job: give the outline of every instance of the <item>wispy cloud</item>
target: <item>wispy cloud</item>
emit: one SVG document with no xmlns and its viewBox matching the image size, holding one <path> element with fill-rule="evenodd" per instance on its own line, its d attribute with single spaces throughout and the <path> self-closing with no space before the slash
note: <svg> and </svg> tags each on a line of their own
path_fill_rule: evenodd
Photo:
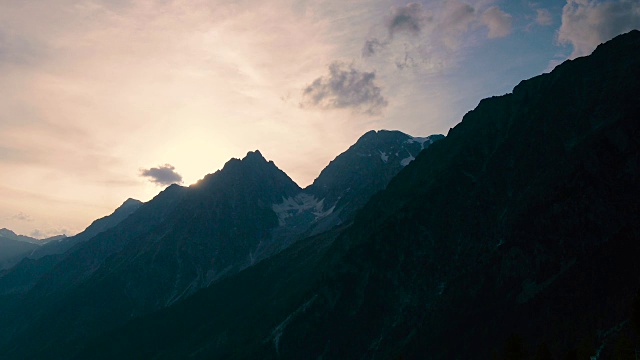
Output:
<svg viewBox="0 0 640 360">
<path fill-rule="evenodd" d="M 62 235 L 70 235 L 70 231 L 68 229 L 64 228 L 55 228 L 57 229 L 45 230 L 36 229 L 30 232 L 29 236 L 33 238 L 40 239 L 44 239 L 55 236 Z"/>
<path fill-rule="evenodd" d="M 381 53 L 396 42 L 404 43 L 403 57 L 415 59 L 435 56 L 435 52 L 445 52 L 457 50 L 465 41 L 466 36 L 470 30 L 484 27 L 488 30 L 487 38 L 491 39 L 504 37 L 512 33 L 512 16 L 497 6 L 486 7 L 480 3 L 475 5 L 455 0 L 447 0 L 436 4 L 431 4 L 428 8 L 418 3 L 413 3 L 403 6 L 391 8 L 390 12 L 385 22 L 386 36 L 369 36 L 364 42 L 361 52 L 363 58 L 369 58 Z M 407 34 L 400 41 L 396 40 L 398 34 Z M 407 49 L 407 45 L 414 49 Z M 419 50 L 429 48 L 429 50 Z"/>
<path fill-rule="evenodd" d="M 410 3 L 404 6 L 396 7 L 392 8 L 391 15 L 387 23 L 387 27 L 390 37 L 401 32 L 407 33 L 411 35 L 418 35 L 422 30 L 428 19 L 428 17 L 421 3 Z"/>
<path fill-rule="evenodd" d="M 587 55 L 593 51 L 597 45 L 610 39 L 617 35 L 635 28 L 640 28 L 640 3 L 636 0 L 600 1 L 590 0 L 567 0 L 567 4 L 563 7 L 562 16 L 562 23 L 558 33 L 558 41 L 563 44 L 570 44 L 573 48 L 570 58 Z"/>
<path fill-rule="evenodd" d="M 553 18 L 549 10 L 541 8 L 540 9 L 536 9 L 536 16 L 535 20 L 538 25 L 545 26 L 549 26 L 553 24 Z"/>
<path fill-rule="evenodd" d="M 373 56 L 381 50 L 388 45 L 388 40 L 381 40 L 377 38 L 372 38 L 365 40 L 362 50 L 362 57 L 369 57 Z"/>
<path fill-rule="evenodd" d="M 148 178 L 149 181 L 159 186 L 163 186 L 170 185 L 176 183 L 182 183 L 182 176 L 175 171 L 175 167 L 169 164 L 165 164 L 157 167 L 153 167 L 148 169 L 141 169 L 140 176 Z"/>
<path fill-rule="evenodd" d="M 488 36 L 490 39 L 495 38 L 499 38 L 507 36 L 511 33 L 512 21 L 512 16 L 508 14 L 495 5 L 486 10 L 482 15 L 481 20 L 484 25 L 486 25 L 489 31 Z"/>
<path fill-rule="evenodd" d="M 33 221 L 33 218 L 29 215 L 22 212 L 18 212 L 18 213 L 11 216 L 10 215 L 10 219 L 26 222 L 30 222 Z"/>
<path fill-rule="evenodd" d="M 387 106 L 387 100 L 382 96 L 380 87 L 376 84 L 375 80 L 376 76 L 375 72 L 360 71 L 351 64 L 335 61 L 329 67 L 329 74 L 316 79 L 303 90 L 303 100 L 302 105 L 327 109 L 342 109 L 346 108 L 354 111 L 361 112 L 371 115 L 379 114 L 382 109 Z"/>
<path fill-rule="evenodd" d="M 0 24 L 0 66 L 5 65 L 16 65 L 20 66 L 33 64 L 44 57 L 45 47 L 41 44 L 35 44 L 33 39 L 30 39 L 8 28 L 3 28 L 2 24 Z"/>
</svg>

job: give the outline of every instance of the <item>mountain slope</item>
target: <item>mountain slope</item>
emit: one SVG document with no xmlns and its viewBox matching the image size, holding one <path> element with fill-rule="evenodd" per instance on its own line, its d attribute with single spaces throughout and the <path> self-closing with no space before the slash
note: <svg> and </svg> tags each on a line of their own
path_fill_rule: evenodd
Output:
<svg viewBox="0 0 640 360">
<path fill-rule="evenodd" d="M 135 321 L 90 344 L 82 356 L 105 359 L 119 354 L 136 354 L 140 358 L 414 358 L 418 359 L 489 358 L 494 351 L 500 353 L 511 333 L 530 349 L 545 345 L 557 359 L 586 348 L 588 357 L 602 344 L 608 344 L 605 336 L 626 323 L 638 288 L 640 217 L 638 202 L 640 174 L 640 32 L 633 31 L 598 47 L 591 56 L 566 62 L 550 73 L 523 82 L 510 94 L 485 100 L 443 139 L 424 151 L 359 212 L 352 226 L 343 231 L 321 252 L 294 257 L 296 246 L 161 312 Z M 268 269 L 295 268 L 300 279 L 287 286 L 288 276 L 268 275 Z M 254 294 L 250 284 L 263 284 Z"/>
<path fill-rule="evenodd" d="M 0 275 L 0 295 L 11 295 L 25 292 L 35 285 L 37 281 L 67 255 L 65 253 L 78 244 L 88 240 L 102 232 L 115 226 L 125 219 L 142 205 L 142 202 L 134 199 L 128 199 L 111 214 L 94 221 L 82 232 L 72 237 L 66 237 L 51 241 L 41 246 L 34 249 L 29 253 L 17 264 Z"/>
<path fill-rule="evenodd" d="M 271 162 L 267 162 L 258 151 L 248 153 L 243 160 L 232 159 L 220 170 L 188 188 L 172 186 L 136 211 L 113 229 L 102 232 L 86 244 L 78 244 L 62 256 L 47 256 L 35 261 L 27 260 L 9 276 L 0 280 L 0 290 L 11 296 L 6 307 L 9 320 L 4 322 L 7 351 L 15 357 L 28 356 L 42 352 L 52 356 L 51 347 L 60 347 L 60 342 L 73 343 L 122 323 L 132 317 L 162 308 L 187 297 L 198 290 L 235 273 L 281 251 L 305 236 L 321 232 L 351 220 L 354 212 L 374 193 L 382 189 L 394 175 L 423 149 L 442 137 L 414 138 L 397 131 L 373 131 L 364 135 L 356 144 L 339 156 L 320 175 L 318 183 L 325 184 L 320 191 L 318 185 L 302 190 Z M 17 281 L 26 274 L 39 281 L 35 284 Z M 32 342 L 35 337 L 42 340 L 37 347 L 23 345 Z"/>
<path fill-rule="evenodd" d="M 394 176 L 423 150 L 444 137 L 443 135 L 433 135 L 421 138 L 413 137 L 399 131 L 372 130 L 360 137 L 355 144 L 339 155 L 325 167 L 314 182 L 295 196 L 287 198 L 273 205 L 273 209 L 278 215 L 280 226 L 275 230 L 273 243 L 266 244 L 255 252 L 259 258 L 264 258 L 280 251 L 299 239 L 324 232 L 338 225 L 350 223 L 358 210 L 377 192 L 384 189 Z"/>
<path fill-rule="evenodd" d="M 555 314 L 571 313 L 571 302 L 547 302 L 534 313 L 531 301 L 544 294 L 550 299 L 562 298 L 553 292 L 545 293 L 555 281 L 577 274 L 572 271 L 594 261 L 610 262 L 598 252 L 602 247 L 613 246 L 636 250 L 629 240 L 638 235 L 638 181 L 640 94 L 640 33 L 635 31 L 601 46 L 590 56 L 562 64 L 551 73 L 520 83 L 511 94 L 482 101 L 444 140 L 435 144 L 392 181 L 385 192 L 370 202 L 336 248 L 321 293 L 329 294 L 318 300 L 282 335 L 280 353 L 295 357 L 299 353 L 346 357 L 398 356 L 419 358 L 427 354 L 432 358 L 486 358 L 511 332 L 520 333 L 535 347 L 545 333 L 532 333 L 530 326 L 556 330 Z M 586 295 L 601 286 L 620 296 L 619 305 L 606 311 L 599 311 L 611 298 L 588 297 L 582 312 L 596 318 L 580 330 L 566 331 L 564 337 L 547 339 L 559 357 L 579 343 L 581 334 L 592 336 L 623 321 L 625 304 L 629 305 L 639 285 L 636 273 L 612 272 L 601 277 L 624 279 L 625 287 L 584 281 L 574 291 Z M 519 314 L 514 323 L 510 314 Z M 623 243 L 608 245 L 607 240 Z M 634 266 L 627 262 L 622 268 Z"/>
<path fill-rule="evenodd" d="M 138 200 L 129 198 L 122 204 L 111 214 L 102 218 L 95 220 L 83 231 L 76 235 L 71 237 L 67 237 L 50 241 L 30 254 L 28 258 L 37 259 L 49 255 L 58 254 L 62 254 L 77 244 L 88 240 L 100 233 L 115 226 L 121 222 L 140 207 L 143 203 Z"/>
<path fill-rule="evenodd" d="M 0 270 L 4 268 L 9 267 L 15 263 L 16 259 L 18 259 L 29 254 L 29 253 L 38 248 L 39 245 L 28 242 L 17 240 L 11 238 L 0 236 Z"/>
<path fill-rule="evenodd" d="M 40 240 L 27 236 L 23 235 L 19 235 L 14 232 L 13 231 L 6 228 L 2 228 L 1 230 L 0 228 L 0 237 L 17 241 L 20 241 L 35 244 L 41 244 L 46 242 L 46 239 Z"/>
<path fill-rule="evenodd" d="M 132 316 L 163 307 L 230 273 L 234 273 L 252 263 L 251 252 L 260 241 L 270 236 L 270 230 L 279 224 L 270 204 L 299 192 L 300 188 L 271 162 L 267 162 L 258 151 L 249 153 L 243 160 L 231 159 L 222 169 L 189 188 L 171 186 L 116 226 L 99 234 L 73 251 L 43 276 L 33 288 L 11 307 L 3 309 L 9 318 L 5 326 L 10 332 L 4 335 L 6 349 L 12 356 L 19 357 L 42 348 L 55 347 L 58 341 L 76 341 L 96 330 L 118 324 Z M 31 344 L 35 339 L 39 346 L 20 346 Z"/>
</svg>

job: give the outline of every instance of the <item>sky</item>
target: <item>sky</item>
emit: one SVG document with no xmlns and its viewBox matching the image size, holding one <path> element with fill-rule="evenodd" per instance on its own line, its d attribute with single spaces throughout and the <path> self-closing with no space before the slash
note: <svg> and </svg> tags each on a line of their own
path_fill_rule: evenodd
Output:
<svg viewBox="0 0 640 360">
<path fill-rule="evenodd" d="M 449 132 L 482 98 L 509 93 L 520 81 L 547 72 L 563 61 L 588 54 L 601 42 L 640 26 L 640 0 L 451 0 L 406 2 L 377 0 L 240 0 L 236 1 L 122 0 L 0 0 L 0 226 L 38 238 L 60 234 L 75 235 L 96 219 L 109 214 L 129 197 L 148 201 L 170 183 L 191 184 L 223 167 L 226 161 L 257 149 L 301 186 L 309 185 L 324 167 L 368 130 L 391 129 L 418 136 Z"/>
</svg>

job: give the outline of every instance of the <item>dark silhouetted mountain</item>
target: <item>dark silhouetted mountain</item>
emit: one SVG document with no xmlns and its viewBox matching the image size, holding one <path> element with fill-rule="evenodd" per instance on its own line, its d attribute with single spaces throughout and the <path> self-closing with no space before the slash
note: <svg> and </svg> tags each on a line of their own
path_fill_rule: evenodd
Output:
<svg viewBox="0 0 640 360">
<path fill-rule="evenodd" d="M 138 209 L 143 203 L 138 200 L 132 199 L 128 199 L 111 214 L 95 221 L 82 232 L 72 237 L 60 236 L 41 246 L 34 249 L 23 256 L 21 261 L 0 275 L 0 295 L 5 295 L 21 293 L 28 291 L 42 276 L 53 268 L 53 266 L 63 259 L 74 246 L 90 239 L 100 233 L 117 225 L 132 213 Z"/>
<path fill-rule="evenodd" d="M 324 211 L 331 208 L 342 209 L 357 209 L 363 206 L 371 195 L 385 188 L 388 183 L 399 171 L 416 157 L 420 151 L 426 148 L 435 141 L 442 139 L 444 135 L 434 135 L 423 138 L 415 138 L 398 131 L 370 131 L 365 134 L 352 146 L 333 160 L 320 174 L 316 180 L 305 191 L 324 202 Z"/>
<path fill-rule="evenodd" d="M 436 141 L 442 139 L 444 135 L 433 135 L 421 138 L 410 136 L 399 131 L 368 131 L 357 142 L 327 165 L 313 183 L 295 196 L 287 198 L 272 206 L 278 217 L 280 226 L 275 231 L 271 242 L 265 242 L 255 251 L 255 260 L 262 259 L 280 251 L 299 239 L 326 231 L 338 225 L 352 222 L 356 211 L 362 207 L 373 194 L 385 188 L 389 181 L 421 151 Z"/>
<path fill-rule="evenodd" d="M 51 241 L 55 241 L 60 240 L 66 238 L 66 234 L 57 235 L 42 239 L 38 239 L 31 237 L 23 235 L 19 235 L 12 231 L 6 228 L 2 228 L 0 231 L 0 237 L 8 238 L 13 240 L 26 242 L 39 245 L 44 245 Z"/>
<path fill-rule="evenodd" d="M 44 246 L 52 242 L 62 241 L 68 237 L 65 235 L 58 235 L 43 239 L 38 239 L 23 235 L 19 235 L 9 229 L 3 228 L 0 231 L 0 239 L 2 239 L 2 243 L 0 245 L 0 270 L 6 270 L 1 272 L 0 273 L 0 277 L 10 268 L 17 264 L 24 258 L 28 256 L 31 256 Z M 27 243 L 31 245 L 23 244 Z"/>
<path fill-rule="evenodd" d="M 366 134 L 353 146 L 334 160 L 322 173 L 316 183 L 303 191 L 271 162 L 267 162 L 258 151 L 248 153 L 243 160 L 232 159 L 219 171 L 206 177 L 191 187 L 171 186 L 113 228 L 91 236 L 87 236 L 102 220 L 97 221 L 82 234 L 50 247 L 50 253 L 74 241 L 75 246 L 63 254 L 53 254 L 36 260 L 26 259 L 0 279 L 0 294 L 6 294 L 5 305 L 8 315 L 4 323 L 4 339 L 12 356 L 19 357 L 32 351 L 48 351 L 59 342 L 73 343 L 90 335 L 123 323 L 132 317 L 162 308 L 187 297 L 198 290 L 237 272 L 281 251 L 300 239 L 352 220 L 354 212 L 374 193 L 384 188 L 390 179 L 422 150 L 443 135 L 415 139 L 398 131 L 373 131 Z M 37 337 L 40 347 L 20 348 L 20 338 L 32 342 Z M 93 239 L 85 244 L 85 237 Z M 341 173 L 346 180 L 338 179 Z"/>
<path fill-rule="evenodd" d="M 11 266 L 17 262 L 22 257 L 26 256 L 35 249 L 38 248 L 38 245 L 33 243 L 20 240 L 10 237 L 0 236 L 0 270 Z"/>
<path fill-rule="evenodd" d="M 248 153 L 243 160 L 232 159 L 220 170 L 188 188 L 172 185 L 114 227 L 100 233 L 75 248 L 49 271 L 25 294 L 5 308 L 5 345 L 15 336 L 17 340 L 24 334 L 44 348 L 61 339 L 71 341 L 85 336 L 98 326 L 105 327 L 123 322 L 133 316 L 163 307 L 222 277 L 236 272 L 252 263 L 252 252 L 260 242 L 270 237 L 272 229 L 278 226 L 278 219 L 271 207 L 276 201 L 298 194 L 302 190 L 271 162 L 267 162 L 258 151 Z M 33 333 L 41 335 L 32 338 Z"/>
<path fill-rule="evenodd" d="M 83 231 L 72 237 L 66 237 L 66 236 L 50 238 L 48 242 L 27 256 L 32 259 L 37 259 L 47 255 L 60 254 L 64 253 L 77 244 L 85 241 L 104 231 L 113 227 L 118 224 L 131 214 L 137 210 L 143 203 L 138 200 L 129 198 L 111 214 L 102 218 L 95 220 Z"/>
<path fill-rule="evenodd" d="M 529 352 L 541 347 L 557 358 L 610 353 L 613 341 L 628 326 L 633 300 L 640 286 L 640 204 L 640 44 L 640 32 L 633 31 L 599 46 L 592 55 L 563 63 L 552 72 L 522 82 L 509 94 L 484 100 L 442 139 L 421 153 L 359 211 L 352 226 L 302 240 L 281 253 L 218 283 L 171 307 L 139 319 L 93 340 L 79 358 L 206 358 L 227 359 L 324 358 L 487 359 L 493 354 Z"/>
<path fill-rule="evenodd" d="M 6 228 L 2 228 L 1 230 L 0 228 L 0 237 L 7 239 L 10 239 L 15 241 L 19 241 L 37 244 L 40 240 L 30 237 L 23 235 L 19 235 L 14 232 L 13 231 Z"/>
</svg>

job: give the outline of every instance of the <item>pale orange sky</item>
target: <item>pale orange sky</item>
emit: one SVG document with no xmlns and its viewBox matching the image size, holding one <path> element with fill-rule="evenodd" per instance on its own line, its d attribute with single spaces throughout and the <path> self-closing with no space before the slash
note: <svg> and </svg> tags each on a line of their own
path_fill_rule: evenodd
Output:
<svg viewBox="0 0 640 360">
<path fill-rule="evenodd" d="M 141 176 L 142 170 L 169 163 L 188 185 L 222 167 L 226 161 L 258 149 L 303 187 L 311 183 L 327 163 L 357 140 L 365 132 L 372 129 L 397 129 L 415 136 L 445 133 L 483 98 L 508 92 L 519 80 L 538 74 L 569 56 L 582 55 L 611 34 L 601 32 L 598 21 L 616 21 L 622 25 L 617 32 L 637 25 L 640 8 L 628 0 L 614 1 L 631 9 L 629 17 L 612 19 L 598 2 L 570 1 L 545 1 L 517 4 L 493 0 L 401 2 L 395 1 L 293 1 L 185 1 L 155 0 L 33 1 L 1 0 L 0 9 L 0 227 L 40 237 L 61 233 L 76 234 L 97 218 L 108 214 L 130 196 L 146 202 L 162 189 Z M 581 24 L 580 11 L 596 16 L 595 26 Z M 336 84 L 338 74 L 362 83 Z M 496 54 L 510 54 L 496 67 Z M 364 55 L 366 40 L 375 52 Z M 377 98 L 368 91 L 379 91 Z"/>
</svg>

